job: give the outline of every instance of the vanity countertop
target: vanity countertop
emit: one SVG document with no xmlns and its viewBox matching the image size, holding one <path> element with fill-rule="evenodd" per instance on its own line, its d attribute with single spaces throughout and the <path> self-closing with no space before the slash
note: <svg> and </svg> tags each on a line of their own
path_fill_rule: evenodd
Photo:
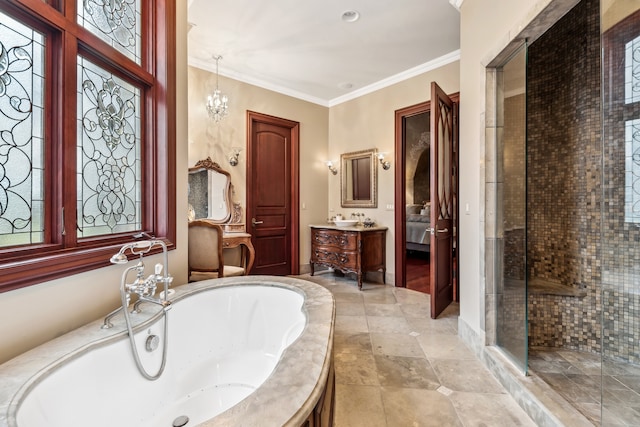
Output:
<svg viewBox="0 0 640 427">
<path fill-rule="evenodd" d="M 369 227 L 365 227 L 362 225 L 348 226 L 344 226 L 340 227 L 333 224 L 328 223 L 326 224 L 311 224 L 310 227 L 313 228 L 320 228 L 337 230 L 350 231 L 366 231 L 387 230 L 389 227 L 376 225 Z"/>
</svg>

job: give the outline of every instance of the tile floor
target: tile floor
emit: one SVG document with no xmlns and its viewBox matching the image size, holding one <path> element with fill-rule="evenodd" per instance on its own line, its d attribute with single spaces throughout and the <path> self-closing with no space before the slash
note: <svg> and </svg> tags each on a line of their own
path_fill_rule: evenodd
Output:
<svg viewBox="0 0 640 427">
<path fill-rule="evenodd" d="M 337 276 L 330 272 L 323 272 L 312 277 L 307 274 L 298 277 L 319 283 L 333 292 L 336 302 L 336 321 L 334 341 L 334 355 L 336 374 L 336 398 L 335 427 L 381 426 L 400 427 L 411 426 L 415 427 L 426 426 L 497 427 L 536 426 L 506 391 L 457 336 L 458 304 L 452 304 L 438 320 L 430 319 L 429 296 L 412 290 L 365 282 L 362 291 L 358 291 L 355 280 Z"/>
<path fill-rule="evenodd" d="M 640 366 L 613 361 L 601 365 L 601 355 L 568 350 L 535 348 L 529 350 L 529 367 L 541 378 L 591 421 L 596 426 L 616 427 L 621 426 L 640 426 Z M 604 404 L 601 414 L 601 404 L 604 400 Z"/>
</svg>

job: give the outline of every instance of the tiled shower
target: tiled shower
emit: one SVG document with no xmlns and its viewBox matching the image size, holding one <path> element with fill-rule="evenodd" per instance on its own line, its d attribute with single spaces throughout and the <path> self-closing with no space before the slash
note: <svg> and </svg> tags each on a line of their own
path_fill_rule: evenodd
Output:
<svg viewBox="0 0 640 427">
<path fill-rule="evenodd" d="M 499 105 L 504 122 L 497 149 L 502 161 L 498 189 L 502 237 L 497 234 L 496 253 L 502 248 L 504 256 L 496 258 L 496 270 L 502 274 L 496 285 L 496 340 L 513 358 L 541 375 L 595 425 L 640 425 L 640 243 L 640 14 L 638 2 L 582 0 L 542 35 L 529 42 L 522 61 L 526 74 L 522 91 L 510 91 L 508 66 L 500 70 L 504 85 L 504 98 Z"/>
</svg>

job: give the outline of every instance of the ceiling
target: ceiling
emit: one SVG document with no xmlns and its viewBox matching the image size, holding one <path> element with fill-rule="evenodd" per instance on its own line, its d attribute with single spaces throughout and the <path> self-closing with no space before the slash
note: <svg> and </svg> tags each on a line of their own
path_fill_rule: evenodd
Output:
<svg viewBox="0 0 640 427">
<path fill-rule="evenodd" d="M 460 4 L 460 0 L 324 0 L 320 1 L 298 0 L 270 0 L 266 2 L 251 0 L 188 0 L 188 17 L 190 28 L 188 36 L 189 64 L 212 72 L 216 71 L 215 55 L 222 55 L 218 68 L 221 75 L 326 106 L 334 105 L 459 59 L 459 12 L 452 4 Z M 347 22 L 342 19 L 343 12 L 352 10 L 361 14 L 356 22 Z"/>
</svg>

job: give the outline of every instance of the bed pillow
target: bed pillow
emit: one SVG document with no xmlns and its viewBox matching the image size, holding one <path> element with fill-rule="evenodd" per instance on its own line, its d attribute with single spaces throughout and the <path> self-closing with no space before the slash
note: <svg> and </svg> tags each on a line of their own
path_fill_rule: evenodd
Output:
<svg viewBox="0 0 640 427">
<path fill-rule="evenodd" d="M 422 205 L 418 204 L 407 204 L 406 207 L 406 215 L 408 216 L 414 214 L 419 214 L 421 209 L 422 209 Z"/>
<path fill-rule="evenodd" d="M 407 221 L 412 222 L 429 222 L 430 219 L 428 215 L 412 214 L 407 216 Z"/>
</svg>

